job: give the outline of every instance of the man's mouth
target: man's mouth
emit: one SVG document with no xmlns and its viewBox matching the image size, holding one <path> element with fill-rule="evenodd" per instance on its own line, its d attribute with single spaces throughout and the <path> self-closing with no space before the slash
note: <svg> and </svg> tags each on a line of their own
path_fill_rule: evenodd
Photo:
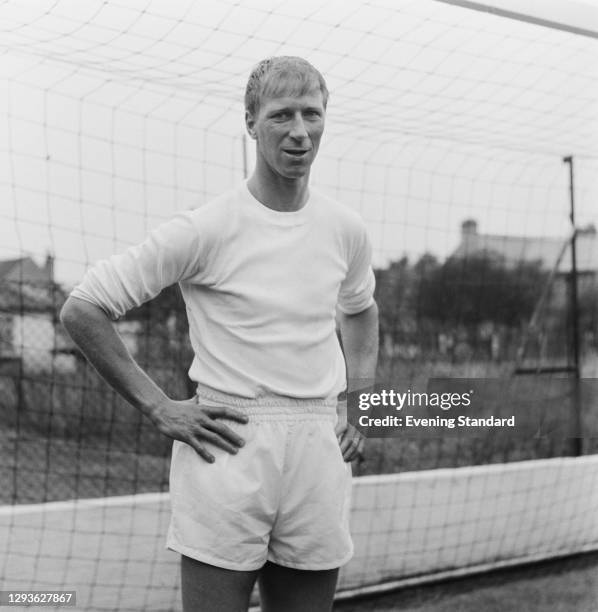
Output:
<svg viewBox="0 0 598 612">
<path fill-rule="evenodd" d="M 291 148 L 286 148 L 282 150 L 288 154 L 299 158 L 305 155 L 309 152 L 309 149 Z"/>
</svg>

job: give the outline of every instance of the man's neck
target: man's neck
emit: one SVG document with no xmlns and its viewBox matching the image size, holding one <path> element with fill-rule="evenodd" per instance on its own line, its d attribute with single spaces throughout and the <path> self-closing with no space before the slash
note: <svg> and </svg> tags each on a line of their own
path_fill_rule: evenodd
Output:
<svg viewBox="0 0 598 612">
<path fill-rule="evenodd" d="M 257 200 L 267 207 L 280 212 L 292 212 L 301 209 L 307 202 L 309 195 L 308 183 L 309 175 L 295 179 L 289 179 L 270 173 L 265 176 L 256 170 L 247 183 L 249 191 Z"/>
</svg>

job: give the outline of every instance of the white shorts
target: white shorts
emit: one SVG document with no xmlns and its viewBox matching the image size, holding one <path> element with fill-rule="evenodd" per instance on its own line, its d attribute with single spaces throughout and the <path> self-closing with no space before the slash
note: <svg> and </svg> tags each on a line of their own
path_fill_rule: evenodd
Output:
<svg viewBox="0 0 598 612">
<path fill-rule="evenodd" d="M 249 400 L 202 389 L 200 395 L 202 405 L 231 406 L 249 415 L 248 425 L 226 420 L 227 425 L 246 440 L 236 456 L 210 444 L 210 451 L 217 460 L 209 465 L 189 445 L 174 441 L 170 475 L 171 519 L 167 540 L 167 547 L 186 556 L 222 568 L 249 571 L 259 569 L 268 560 L 280 565 L 298 569 L 320 570 L 337 568 L 347 562 L 353 554 L 353 546 L 349 531 L 349 515 L 351 480 L 351 465 L 344 462 L 334 430 L 336 418 L 336 402 L 274 397 Z"/>
</svg>

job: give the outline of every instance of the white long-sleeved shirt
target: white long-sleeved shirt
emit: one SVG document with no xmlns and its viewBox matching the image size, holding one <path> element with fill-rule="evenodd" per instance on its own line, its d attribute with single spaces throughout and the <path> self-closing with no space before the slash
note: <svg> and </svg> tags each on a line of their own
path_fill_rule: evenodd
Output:
<svg viewBox="0 0 598 612">
<path fill-rule="evenodd" d="M 371 249 L 362 220 L 358 215 L 312 189 L 308 202 L 297 212 L 280 212 L 266 207 L 253 197 L 244 184 L 195 210 L 179 214 L 153 231 L 143 243 L 96 264 L 70 295 L 97 304 L 114 319 L 155 296 L 165 287 L 178 282 L 186 304 L 191 342 L 195 356 L 189 372 L 190 378 L 201 385 L 238 396 L 252 398 L 273 394 L 301 398 L 333 398 L 345 388 L 345 364 L 335 332 L 335 307 L 348 314 L 360 313 L 372 304 L 375 283 L 371 263 Z"/>
</svg>

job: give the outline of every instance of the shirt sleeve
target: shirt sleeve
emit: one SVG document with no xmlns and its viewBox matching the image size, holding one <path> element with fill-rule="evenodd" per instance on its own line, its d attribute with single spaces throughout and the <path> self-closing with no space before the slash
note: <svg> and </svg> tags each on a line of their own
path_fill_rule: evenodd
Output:
<svg viewBox="0 0 598 612">
<path fill-rule="evenodd" d="M 338 306 L 340 310 L 346 314 L 356 314 L 368 308 L 374 301 L 375 279 L 371 263 L 372 257 L 372 248 L 364 224 L 360 223 L 359 228 L 350 244 L 347 275 L 341 285 L 339 293 Z"/>
<path fill-rule="evenodd" d="M 129 310 L 153 298 L 163 289 L 196 274 L 201 262 L 199 233 L 189 213 L 181 213 L 151 232 L 145 241 L 128 249 L 122 253 L 101 261 L 88 270 L 81 283 L 74 288 L 70 295 L 92 303 L 100 307 L 115 321 Z"/>
</svg>

